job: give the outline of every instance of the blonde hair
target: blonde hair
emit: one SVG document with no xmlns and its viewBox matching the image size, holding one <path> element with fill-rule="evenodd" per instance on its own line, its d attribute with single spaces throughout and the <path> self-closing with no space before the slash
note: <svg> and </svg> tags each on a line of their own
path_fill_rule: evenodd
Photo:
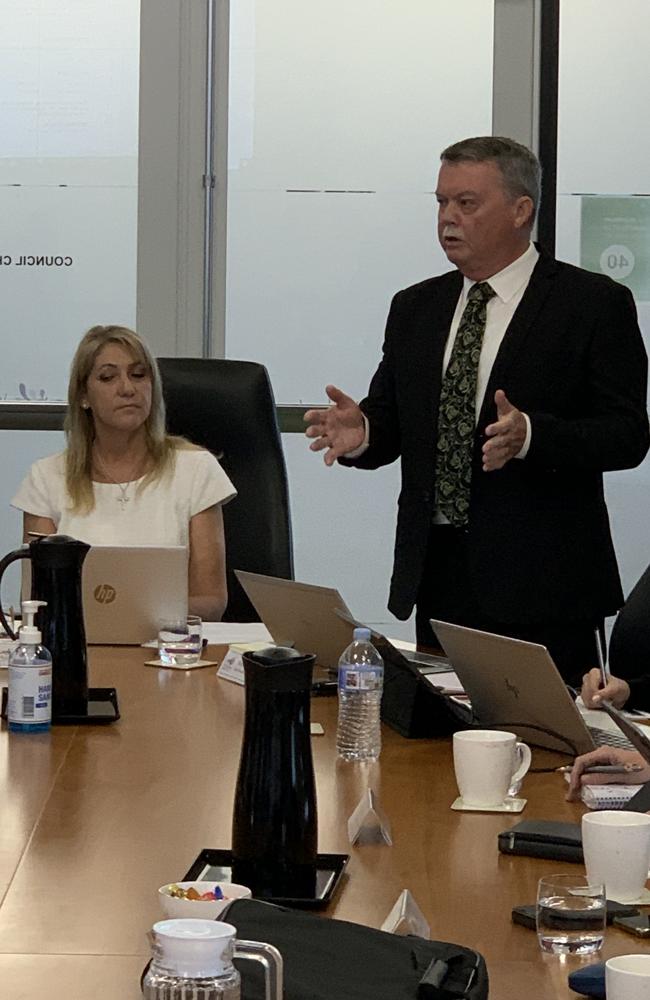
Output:
<svg viewBox="0 0 650 1000">
<path fill-rule="evenodd" d="M 85 513 L 93 510 L 95 504 L 92 477 L 92 447 L 95 436 L 94 418 L 91 411 L 82 405 L 87 391 L 87 383 L 98 353 L 106 344 L 119 344 L 132 354 L 134 359 L 145 366 L 151 379 L 152 391 L 151 410 L 144 424 L 147 448 L 152 465 L 138 488 L 144 488 L 147 484 L 163 475 L 173 465 L 175 450 L 179 447 L 190 447 L 189 443 L 165 433 L 165 410 L 160 373 L 156 361 L 145 342 L 132 330 L 119 326 L 97 326 L 93 327 L 84 335 L 77 348 L 71 365 L 68 392 L 68 406 L 64 427 L 66 436 L 65 473 L 67 490 L 72 502 L 72 511 Z"/>
</svg>

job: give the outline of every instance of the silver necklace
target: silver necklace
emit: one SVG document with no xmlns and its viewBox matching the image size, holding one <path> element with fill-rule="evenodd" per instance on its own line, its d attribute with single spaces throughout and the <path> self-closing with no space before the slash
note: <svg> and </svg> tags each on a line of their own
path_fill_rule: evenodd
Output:
<svg viewBox="0 0 650 1000">
<path fill-rule="evenodd" d="M 127 494 L 130 484 L 130 479 L 125 483 L 119 483 L 111 474 L 97 452 L 95 452 L 95 459 L 100 470 L 112 483 L 118 487 L 121 495 L 115 499 L 120 505 L 121 512 L 125 512 L 125 506 L 130 500 Z"/>
</svg>

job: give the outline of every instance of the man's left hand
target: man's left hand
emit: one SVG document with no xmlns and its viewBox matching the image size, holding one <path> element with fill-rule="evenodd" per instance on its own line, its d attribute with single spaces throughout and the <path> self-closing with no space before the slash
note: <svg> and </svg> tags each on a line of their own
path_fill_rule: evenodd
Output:
<svg viewBox="0 0 650 1000">
<path fill-rule="evenodd" d="M 491 471 L 503 468 L 507 462 L 519 453 L 525 443 L 527 428 L 526 421 L 523 414 L 510 403 L 504 391 L 499 389 L 495 394 L 495 401 L 497 409 L 497 421 L 487 426 L 485 433 L 488 439 L 483 446 L 483 471 Z"/>
</svg>

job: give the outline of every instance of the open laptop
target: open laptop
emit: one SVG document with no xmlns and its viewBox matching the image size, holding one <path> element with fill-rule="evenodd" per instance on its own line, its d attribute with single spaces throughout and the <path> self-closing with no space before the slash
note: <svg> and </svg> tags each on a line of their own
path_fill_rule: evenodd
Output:
<svg viewBox="0 0 650 1000">
<path fill-rule="evenodd" d="M 431 619 L 431 625 L 471 701 L 474 721 L 485 727 L 510 729 L 532 744 L 567 753 L 583 754 L 604 743 L 625 746 L 631 745 L 622 734 L 588 727 L 575 704 L 548 651 L 544 646 Z"/>
<path fill-rule="evenodd" d="M 341 654 L 351 641 L 354 628 L 360 625 L 349 610 L 339 592 L 335 589 L 237 570 L 235 574 L 276 644 L 293 646 L 302 652 L 315 653 L 318 666 L 336 672 Z M 449 665 L 437 658 L 396 649 L 383 635 L 371 629 L 371 638 L 382 655 L 390 655 L 393 662 L 414 663 L 422 673 L 448 669 Z"/>
<path fill-rule="evenodd" d="M 351 618 L 350 612 L 338 590 L 237 570 L 234 573 L 276 644 L 280 646 L 292 646 L 302 652 L 315 654 L 317 664 L 321 667 L 332 670 L 337 668 L 340 655 L 351 641 L 353 625 L 336 614 L 338 609 Z"/>
<path fill-rule="evenodd" d="M 185 546 L 92 546 L 83 563 L 82 586 L 86 639 L 89 644 L 140 644 L 156 638 L 159 619 L 183 617 L 187 614 L 188 590 L 188 552 Z"/>
</svg>

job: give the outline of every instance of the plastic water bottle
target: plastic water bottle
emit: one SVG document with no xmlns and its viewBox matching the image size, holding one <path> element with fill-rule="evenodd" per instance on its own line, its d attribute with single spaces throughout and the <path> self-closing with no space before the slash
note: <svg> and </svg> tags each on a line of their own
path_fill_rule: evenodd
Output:
<svg viewBox="0 0 650 1000">
<path fill-rule="evenodd" d="M 338 686 L 339 708 L 337 734 L 337 752 L 339 757 L 348 760 L 376 760 L 379 756 L 381 747 L 380 708 L 383 685 L 384 667 L 382 658 L 370 641 L 370 630 L 366 628 L 355 628 L 352 642 L 343 653 L 339 661 Z"/>
</svg>

